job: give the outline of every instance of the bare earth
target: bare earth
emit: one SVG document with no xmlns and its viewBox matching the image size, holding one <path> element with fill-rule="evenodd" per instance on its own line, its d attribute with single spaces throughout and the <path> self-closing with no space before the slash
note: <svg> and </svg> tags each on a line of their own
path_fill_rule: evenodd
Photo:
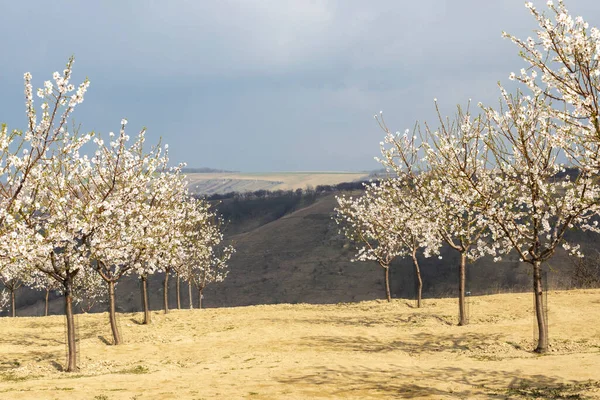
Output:
<svg viewBox="0 0 600 400">
<path fill-rule="evenodd" d="M 316 399 L 337 398 L 354 399 L 427 398 L 438 399 L 539 398 L 600 399 L 600 289 L 549 293 L 548 297 L 551 346 L 551 353 L 540 356 L 533 352 L 532 294 L 506 294 L 469 298 L 471 325 L 462 328 L 455 325 L 456 299 L 427 299 L 422 309 L 416 309 L 412 301 L 396 300 L 390 303 L 379 301 L 332 305 L 277 305 L 195 310 L 176 310 L 167 315 L 155 312 L 152 326 L 139 325 L 139 314 L 119 314 L 125 345 L 107 346 L 110 335 L 107 314 L 78 315 L 81 371 L 69 374 L 60 371 L 65 360 L 64 317 L 0 318 L 0 399 L 244 399 Z"/>
</svg>

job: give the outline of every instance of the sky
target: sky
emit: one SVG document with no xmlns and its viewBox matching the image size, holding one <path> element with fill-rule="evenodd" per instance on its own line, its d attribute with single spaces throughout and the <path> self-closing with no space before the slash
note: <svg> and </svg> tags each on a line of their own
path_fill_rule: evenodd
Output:
<svg viewBox="0 0 600 400">
<path fill-rule="evenodd" d="M 23 97 L 23 72 L 32 72 L 34 88 L 40 87 L 74 55 L 73 83 L 77 84 L 87 77 L 91 82 L 84 101 L 72 115 L 83 131 L 94 131 L 103 136 L 119 129 L 121 118 L 128 118 L 127 132 L 132 136 L 145 126 L 149 143 L 168 143 L 171 164 L 185 162 L 190 167 L 206 167 L 247 172 L 296 171 L 366 171 L 382 167 L 373 158 L 379 155 L 379 144 L 385 136 L 372 116 L 382 111 L 391 131 L 402 131 L 424 121 L 436 122 L 433 98 L 437 98 L 443 114 L 452 115 L 457 104 L 475 103 L 498 105 L 498 81 L 508 83 L 508 75 L 524 66 L 516 46 L 500 36 L 503 30 L 523 38 L 532 36 L 537 25 L 520 0 L 428 0 L 412 1 L 390 0 L 127 0 L 81 1 L 77 0 L 29 1 L 0 0 L 0 122 L 7 122 L 10 128 L 25 129 L 26 120 Z M 570 0 L 565 3 L 573 15 L 581 15 L 593 26 L 600 26 L 600 2 L 593 0 Z M 533 1 L 537 8 L 545 9 L 545 1 Z"/>
</svg>

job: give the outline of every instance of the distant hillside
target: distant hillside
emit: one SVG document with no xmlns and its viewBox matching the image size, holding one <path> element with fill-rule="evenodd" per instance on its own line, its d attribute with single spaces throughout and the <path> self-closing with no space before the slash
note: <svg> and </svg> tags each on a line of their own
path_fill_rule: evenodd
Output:
<svg viewBox="0 0 600 400">
<path fill-rule="evenodd" d="M 382 268 L 373 262 L 350 263 L 354 249 L 338 232 L 338 228 L 332 218 L 336 202 L 334 194 L 309 194 L 270 199 L 227 199 L 220 204 L 221 210 L 232 221 L 226 228 L 227 239 L 233 241 L 237 250 L 230 263 L 230 274 L 224 283 L 211 285 L 205 292 L 204 306 L 213 307 L 282 303 L 332 303 L 376 299 L 384 297 Z M 488 294 L 506 291 L 529 291 L 531 286 L 530 269 L 513 256 L 496 263 L 487 257 L 467 267 L 467 290 L 474 294 Z M 458 257 L 454 251 L 445 248 L 441 258 L 421 259 L 424 287 L 424 298 L 456 295 Z M 392 264 L 391 273 L 392 295 L 399 298 L 414 298 L 415 289 L 413 266 L 408 260 L 398 260 Z M 572 262 L 560 248 L 547 267 L 546 280 L 549 288 L 567 288 L 572 286 Z M 138 310 L 140 306 L 139 283 L 134 278 L 127 278 L 117 286 L 119 310 L 128 311 Z M 40 292 L 19 291 L 19 315 L 40 315 L 43 304 Z M 590 233 L 576 232 L 571 239 L 581 244 L 585 253 L 597 248 L 598 235 Z M 151 279 L 151 306 L 156 309 L 162 308 L 162 274 Z M 50 310 L 55 313 L 62 313 L 62 299 L 55 299 Z M 171 279 L 171 307 L 175 307 L 175 280 Z M 182 285 L 183 305 L 187 307 L 187 286 Z"/>
<path fill-rule="evenodd" d="M 237 172 L 239 171 L 234 171 L 217 169 L 205 167 L 195 168 L 187 167 L 181 169 L 182 173 L 186 174 L 191 173 L 232 173 Z"/>
<path fill-rule="evenodd" d="M 230 192 L 251 192 L 261 190 L 268 190 L 270 191 L 304 189 L 308 187 L 315 187 L 321 185 L 335 185 L 344 182 L 350 182 L 369 179 L 368 173 L 336 172 L 286 172 L 264 173 L 216 173 L 209 172 L 205 173 L 187 173 L 188 187 L 193 194 L 202 195 L 222 194 Z"/>
</svg>

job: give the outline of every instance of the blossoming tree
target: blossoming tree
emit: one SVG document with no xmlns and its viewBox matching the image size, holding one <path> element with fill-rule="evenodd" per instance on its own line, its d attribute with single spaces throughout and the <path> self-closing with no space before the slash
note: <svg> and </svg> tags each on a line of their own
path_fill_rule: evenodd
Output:
<svg viewBox="0 0 600 400">
<path fill-rule="evenodd" d="M 486 141 L 494 160 L 494 169 L 480 180 L 466 179 L 490 201 L 481 211 L 489 222 L 490 229 L 500 252 L 517 251 L 522 261 L 532 265 L 538 337 L 536 352 L 546 352 L 548 348 L 548 328 L 546 312 L 543 305 L 542 265 L 554 255 L 557 248 L 561 244 L 570 252 L 579 254 L 578 247 L 564 242 L 564 236 L 567 231 L 578 227 L 598 231 L 596 217 L 600 193 L 596 177 L 600 169 L 600 135 L 598 90 L 600 86 L 600 30 L 590 26 L 582 17 L 572 17 L 561 0 L 556 6 L 552 1 L 547 1 L 552 19 L 540 12 L 530 3 L 525 4 L 538 23 L 537 38 L 520 39 L 505 33 L 520 49 L 520 55 L 530 66 L 526 69 L 521 69 L 520 74 L 511 73 L 510 78 L 521 83 L 521 91 L 511 96 L 501 87 L 502 100 L 499 110 L 485 107 L 488 136 Z M 575 171 L 573 177 L 566 170 Z"/>
<path fill-rule="evenodd" d="M 86 244 L 89 250 L 89 266 L 96 271 L 108 287 L 109 319 L 115 345 L 120 344 L 122 340 L 116 320 L 116 308 L 115 285 L 124 276 L 134 272 L 141 274 L 152 273 L 156 268 L 156 259 L 161 241 L 160 237 L 169 234 L 164 227 L 169 223 L 170 204 L 166 204 L 168 199 L 181 196 L 181 189 L 167 185 L 170 181 L 164 178 L 176 175 L 166 175 L 160 170 L 165 168 L 168 159 L 159 146 L 148 152 L 144 151 L 145 131 L 141 131 L 134 142 L 129 146 L 129 137 L 125 132 L 126 120 L 123 119 L 119 136 L 106 145 L 103 140 L 97 139 L 98 150 L 91 162 L 93 166 L 90 181 L 90 192 L 100 206 L 97 221 L 97 227 L 94 234 Z"/>
<path fill-rule="evenodd" d="M 28 277 L 27 272 L 19 262 L 16 262 L 4 267 L 0 271 L 0 281 L 10 299 L 11 311 L 11 316 L 16 317 L 16 291 L 22 287 Z M 5 260 L 0 260 L 0 262 Z"/>
<path fill-rule="evenodd" d="M 494 167 L 488 175 L 476 180 L 469 178 L 472 187 L 488 199 L 481 209 L 499 253 L 506 253 L 512 249 L 516 251 L 522 261 L 531 265 L 533 274 L 533 286 L 538 332 L 537 352 L 546 352 L 548 348 L 548 329 L 546 312 L 543 303 L 542 267 L 554 254 L 560 244 L 571 253 L 579 254 L 578 246 L 572 246 L 564 242 L 564 236 L 568 230 L 586 225 L 597 214 L 600 189 L 593 174 L 581 168 L 574 180 L 565 170 L 577 165 L 573 163 L 562 163 L 559 158 L 564 152 L 556 138 L 561 135 L 562 127 L 559 121 L 553 120 L 549 100 L 542 94 L 532 97 L 519 94 L 513 96 L 502 90 L 502 103 L 500 109 L 485 108 L 487 115 L 489 132 L 486 142 L 494 159 Z"/>
<path fill-rule="evenodd" d="M 466 325 L 468 321 L 465 301 L 467 260 L 474 261 L 489 251 L 484 239 L 488 231 L 476 207 L 485 200 L 478 192 L 459 178 L 464 175 L 475 177 L 485 172 L 486 164 L 482 133 L 483 127 L 479 118 L 473 118 L 469 112 L 464 112 L 459 106 L 455 120 L 443 119 L 436 103 L 440 126 L 437 130 L 430 129 L 427 124 L 423 133 L 411 137 L 408 132 L 392 134 L 381 116 L 377 117 L 381 127 L 386 133 L 385 141 L 382 145 L 382 163 L 397 174 L 405 187 L 404 194 L 397 196 L 397 208 L 411 209 L 424 221 L 423 226 L 429 226 L 428 237 L 440 237 L 450 248 L 459 253 L 460 259 L 458 274 L 459 325 Z"/>
<path fill-rule="evenodd" d="M 62 287 L 62 291 L 65 301 L 65 314 L 67 318 L 68 361 L 66 371 L 73 371 L 77 369 L 76 362 L 75 324 L 73 315 L 74 285 L 77 276 L 88 273 L 86 269 L 89 253 L 86 247 L 86 243 L 94 233 L 96 211 L 98 207 L 86 193 L 85 186 L 89 179 L 89 162 L 86 157 L 78 157 L 79 148 L 89 139 L 88 135 L 81 138 L 73 137 L 65 140 L 64 146 L 54 153 L 53 157 L 44 162 L 43 182 L 36 189 L 35 200 L 39 207 L 31 211 L 25 218 L 36 241 L 35 247 L 38 260 L 33 263 L 39 270 L 57 281 Z"/>
<path fill-rule="evenodd" d="M 421 307 L 422 281 L 419 264 L 417 258 L 417 251 L 423 246 L 426 256 L 439 250 L 439 241 L 434 232 L 429 231 L 428 226 L 415 209 L 409 207 L 417 203 L 406 201 L 406 196 L 410 196 L 410 191 L 403 187 L 403 181 L 396 179 L 387 179 L 378 184 L 374 183 L 366 185 L 364 195 L 358 198 L 347 197 L 343 196 L 337 197 L 336 220 L 345 236 L 360 246 L 353 261 L 363 261 L 372 260 L 377 262 L 384 270 L 384 278 L 387 301 L 391 301 L 391 296 L 389 282 L 389 268 L 392 261 L 398 257 L 405 257 L 410 255 L 414 265 L 417 283 L 417 305 Z"/>
<path fill-rule="evenodd" d="M 38 124 L 32 96 L 31 76 L 26 74 L 26 104 L 28 119 L 28 129 L 23 138 L 32 148 L 20 159 L 12 158 L 9 169 L 8 184 L 3 187 L 9 189 L 4 196 L 3 214 L 0 219 L 11 228 L 10 241 L 5 242 L 14 245 L 9 250 L 5 250 L 5 256 L 20 257 L 22 265 L 35 266 L 62 285 L 65 299 L 65 313 L 67 317 L 68 371 L 76 371 L 76 355 L 75 328 L 72 305 L 73 297 L 73 280 L 86 260 L 83 244 L 92 230 L 88 211 L 89 203 L 87 198 L 81 196 L 80 184 L 84 181 L 88 171 L 86 158 L 79 155 L 80 147 L 89 141 L 91 135 L 78 135 L 77 131 L 69 132 L 68 125 L 72 111 L 82 101 L 89 84 L 86 79 L 77 89 L 70 83 L 72 58 L 62 74 L 55 72 L 53 76 L 54 82 L 46 81 L 43 88 L 36 92 L 42 100 L 41 120 Z M 19 222 L 10 227 L 10 220 Z M 25 194 L 20 199 L 19 194 Z"/>
<path fill-rule="evenodd" d="M 193 303 L 191 292 L 192 285 L 198 289 L 199 308 L 202 308 L 203 292 L 207 285 L 214 282 L 222 282 L 228 274 L 227 263 L 235 251 L 233 245 L 224 244 L 224 236 L 222 230 L 222 220 L 210 208 L 209 204 L 204 201 L 191 198 L 186 203 L 186 222 L 185 236 L 181 250 L 181 258 L 183 262 L 178 267 L 179 274 L 189 283 L 190 309 Z"/>
</svg>

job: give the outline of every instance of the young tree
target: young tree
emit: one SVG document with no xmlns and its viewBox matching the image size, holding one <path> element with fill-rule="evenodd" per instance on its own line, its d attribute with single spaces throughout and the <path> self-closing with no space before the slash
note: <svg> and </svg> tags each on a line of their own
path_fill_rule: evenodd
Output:
<svg viewBox="0 0 600 400">
<path fill-rule="evenodd" d="M 16 318 L 16 291 L 22 286 L 24 282 L 22 278 L 19 274 L 9 274 L 6 270 L 0 273 L 0 283 L 5 287 L 6 291 L 10 297 L 11 311 L 11 316 Z"/>
<path fill-rule="evenodd" d="M 37 242 L 38 259 L 34 264 L 39 270 L 55 280 L 61 285 L 65 301 L 65 313 L 67 320 L 68 364 L 66 370 L 70 372 L 76 370 L 76 339 L 73 307 L 75 278 L 87 273 L 86 268 L 89 255 L 85 245 L 94 232 L 94 211 L 98 209 L 82 191 L 82 184 L 89 180 L 87 160 L 76 156 L 83 141 L 79 139 L 73 139 L 44 164 L 43 183 L 37 188 L 35 197 L 39 208 L 24 217 Z"/>
<path fill-rule="evenodd" d="M 409 136 L 408 132 L 392 134 L 386 125 L 382 116 L 375 116 L 386 134 L 385 142 L 381 144 L 383 157 L 380 161 L 389 169 L 396 173 L 406 189 L 404 194 L 396 197 L 397 208 L 411 208 L 424 222 L 421 224 L 435 230 L 435 234 L 460 256 L 458 273 L 459 326 L 468 324 L 465 299 L 467 261 L 473 261 L 490 251 L 484 240 L 488 230 L 476 208 L 486 200 L 469 185 L 461 181 L 460 177 L 464 175 L 475 177 L 485 173 L 486 163 L 482 132 L 483 128 L 480 118 L 472 118 L 469 112 L 465 112 L 459 107 L 454 121 L 442 118 L 436 103 L 440 127 L 434 131 L 425 124 L 425 131 L 417 136 Z"/>
<path fill-rule="evenodd" d="M 202 309 L 202 305 L 204 297 L 203 293 L 208 284 L 213 283 L 223 282 L 228 273 L 227 268 L 228 267 L 227 263 L 235 251 L 231 245 L 220 247 L 220 249 L 211 249 L 211 257 L 192 271 L 191 280 L 198 290 L 198 308 Z"/>
<path fill-rule="evenodd" d="M 92 232 L 88 199 L 81 196 L 80 184 L 85 181 L 89 169 L 87 158 L 79 156 L 79 150 L 90 138 L 91 134 L 79 136 L 76 132 L 69 132 L 67 123 L 75 106 L 81 102 L 89 84 L 87 80 L 76 89 L 70 82 L 72 58 L 62 74 L 54 73 L 54 83 L 46 81 L 43 89 L 38 89 L 38 96 L 43 98 L 41 122 L 37 124 L 31 91 L 30 76 L 26 76 L 26 100 L 29 123 L 25 138 L 31 141 L 31 147 L 17 169 L 18 182 L 10 191 L 8 203 L 12 202 L 14 217 L 3 216 L 5 223 L 10 219 L 19 221 L 17 228 L 10 235 L 20 241 L 19 249 L 7 253 L 12 255 L 19 254 L 24 264 L 40 266 L 39 270 L 53 278 L 63 286 L 67 324 L 68 364 L 66 368 L 68 372 L 77 370 L 76 359 L 75 327 L 72 307 L 73 295 L 73 281 L 85 261 L 85 250 L 82 245 Z M 27 193 L 27 201 L 18 201 L 17 193 Z"/>
<path fill-rule="evenodd" d="M 169 313 L 168 294 L 168 284 L 169 276 L 172 272 L 176 272 L 184 261 L 182 247 L 184 243 L 185 239 L 187 220 L 186 222 L 186 203 L 189 196 L 180 168 L 171 170 L 168 174 L 161 175 L 161 181 L 157 181 L 159 187 L 163 187 L 162 192 L 171 194 L 168 196 L 164 196 L 157 204 L 159 213 L 156 215 L 154 228 L 156 237 L 157 267 L 164 271 L 163 290 L 163 304 L 165 313 Z M 179 307 L 179 288 L 177 288 L 178 304 Z"/>
<path fill-rule="evenodd" d="M 74 303 L 79 306 L 80 311 L 84 313 L 89 313 L 97 303 L 106 303 L 108 299 L 108 286 L 101 278 L 98 274 L 88 273 L 76 275 L 74 282 L 73 289 L 73 295 Z M 61 289 L 57 292 L 61 293 Z"/>
<path fill-rule="evenodd" d="M 191 290 L 193 284 L 198 290 L 199 308 L 202 308 L 203 292 L 207 285 L 213 282 L 221 282 L 227 277 L 227 263 L 235 251 L 232 245 L 223 245 L 224 236 L 221 229 L 222 219 L 209 209 L 209 204 L 202 200 L 190 198 L 186 203 L 186 217 L 187 225 L 183 242 L 181 258 L 184 262 L 180 264 L 179 270 L 181 275 L 187 280 L 189 285 L 190 309 L 193 308 Z"/>
<path fill-rule="evenodd" d="M 30 286 L 38 290 L 43 290 L 45 293 L 45 299 L 44 316 L 49 316 L 49 296 L 52 291 L 59 293 L 61 287 L 57 281 L 51 277 L 46 274 L 42 273 L 37 269 L 33 268 L 29 273 L 30 281 L 31 279 Z"/>
<path fill-rule="evenodd" d="M 152 265 L 154 268 L 137 273 L 140 277 L 142 290 L 142 302 L 144 310 L 144 324 L 149 324 L 151 316 L 149 307 L 148 288 L 147 290 L 148 275 L 157 272 L 162 268 L 165 270 L 164 293 L 164 303 L 166 312 L 168 312 L 168 275 L 175 265 L 180 262 L 178 250 L 182 242 L 182 232 L 181 228 L 182 208 L 188 195 L 184 178 L 180 171 L 183 165 L 168 170 L 164 169 L 152 182 L 154 196 L 152 202 L 154 212 L 152 218 L 151 230 L 146 233 L 153 238 L 152 252 L 148 253 L 148 260 L 147 265 Z"/>
<path fill-rule="evenodd" d="M 432 251 L 437 252 L 439 248 L 439 242 L 433 232 L 429 232 L 420 215 L 414 208 L 409 207 L 416 202 L 406 201 L 406 196 L 410 195 L 409 191 L 402 187 L 403 183 L 396 179 L 388 179 L 378 184 L 374 183 L 365 186 L 365 194 L 358 198 L 337 197 L 336 220 L 345 236 L 361 245 L 353 261 L 365 261 L 370 260 L 377 261 L 384 270 L 386 297 L 391 302 L 391 296 L 389 284 L 389 267 L 394 258 L 411 255 L 417 279 L 417 305 L 421 306 L 422 286 L 422 281 L 419 264 L 416 256 L 418 249 L 425 246 L 427 257 Z"/>
<path fill-rule="evenodd" d="M 173 234 L 164 228 L 172 214 L 172 205 L 170 201 L 181 196 L 182 184 L 176 187 L 171 183 L 182 181 L 174 174 L 166 174 L 160 171 L 166 167 L 168 159 L 159 146 L 146 153 L 143 147 L 145 140 L 145 131 L 141 131 L 133 144 L 128 146 L 129 137 L 125 133 L 126 120 L 123 119 L 119 136 L 107 146 L 101 139 L 95 140 L 99 148 L 92 160 L 93 167 L 93 177 L 90 183 L 90 192 L 101 205 L 102 211 L 98 217 L 97 228 L 93 237 L 87 243 L 90 254 L 90 267 L 97 272 L 107 286 L 108 290 L 109 319 L 115 345 L 121 344 L 122 340 L 116 321 L 116 308 L 115 285 L 124 276 L 133 272 L 144 276 L 157 269 L 156 257 L 160 254 L 164 237 Z"/>
<path fill-rule="evenodd" d="M 562 152 L 568 161 L 566 166 L 577 172 L 578 176 L 571 180 L 570 185 L 585 189 L 581 192 L 574 191 L 574 197 L 569 199 L 569 203 L 583 203 L 573 208 L 585 207 L 585 203 L 589 203 L 592 197 L 597 195 L 588 183 L 595 183 L 593 178 L 600 170 L 600 56 L 600 30 L 596 27 L 591 27 L 581 16 L 573 17 L 567 9 L 563 1 L 554 2 L 547 1 L 550 17 L 539 11 L 529 2 L 526 6 L 539 25 L 535 38 L 520 39 L 503 31 L 503 36 L 510 38 L 520 48 L 520 55 L 529 67 L 522 69 L 519 74 L 512 73 L 509 79 L 515 79 L 530 91 L 532 98 L 546 102 L 544 109 L 547 119 L 551 120 L 553 134 L 544 139 L 558 151 Z M 573 218 L 571 225 L 598 232 L 597 219 L 580 218 L 570 204 L 564 219 Z M 540 336 L 538 347 L 538 351 L 545 351 L 548 339 Z M 537 298 L 541 296 L 534 281 L 534 290 L 536 294 L 536 312 L 539 307 Z M 547 328 L 538 320 L 539 329 Z M 548 246 L 548 251 L 553 253 L 552 246 Z M 560 231 L 560 225 L 556 228 Z"/>
<path fill-rule="evenodd" d="M 62 75 L 56 71 L 53 76 L 54 82 L 46 81 L 43 88 L 37 90 L 37 95 L 45 100 L 41 106 L 41 117 L 38 124 L 38 116 L 34 105 L 32 79 L 31 73 L 24 73 L 25 87 L 25 101 L 27 120 L 27 127 L 25 131 L 14 130 L 9 132 L 6 124 L 0 125 L 0 203 L 0 258 L 5 266 L 18 258 L 24 264 L 32 262 L 36 257 L 38 247 L 36 241 L 36 232 L 31 230 L 21 216 L 21 212 L 27 214 L 27 209 L 35 208 L 35 201 L 32 195 L 38 185 L 43 174 L 40 164 L 48 157 L 48 153 L 55 143 L 60 143 L 67 130 L 69 119 L 76 105 L 80 104 L 89 85 L 89 81 L 85 81 L 76 89 L 70 82 L 71 70 L 74 59 L 70 58 Z"/>
<path fill-rule="evenodd" d="M 419 207 L 419 203 L 411 200 L 411 190 L 405 187 L 402 182 L 396 179 L 389 179 L 381 182 L 379 193 L 375 193 L 374 198 L 384 202 L 388 204 L 388 212 L 393 215 L 392 225 L 388 227 L 390 233 L 394 235 L 398 243 L 402 248 L 402 256 L 411 258 L 414 267 L 417 287 L 417 307 L 421 307 L 423 283 L 417 253 L 421 253 L 426 259 L 436 254 L 439 258 L 439 252 L 442 245 L 442 240 L 435 225 L 424 219 Z"/>
<path fill-rule="evenodd" d="M 336 222 L 342 226 L 341 233 L 359 246 L 357 254 L 351 261 L 366 261 L 371 260 L 375 261 L 383 268 L 385 293 L 387 301 L 391 302 L 391 296 L 389 280 L 389 264 L 400 254 L 401 248 L 396 244 L 395 235 L 390 235 L 386 223 L 377 223 L 386 218 L 389 207 L 378 207 L 370 199 L 367 193 L 357 199 L 341 197 L 337 197 L 338 206 L 335 210 Z"/>
<path fill-rule="evenodd" d="M 548 99 L 542 92 L 536 96 L 510 95 L 502 88 L 502 103 L 500 109 L 484 108 L 487 118 L 487 133 L 486 143 L 493 157 L 495 167 L 485 176 L 463 178 L 486 199 L 480 211 L 488 226 L 499 254 L 508 252 L 512 249 L 517 252 L 522 261 L 531 265 L 533 274 L 533 285 L 538 332 L 538 341 L 536 352 L 545 353 L 548 348 L 548 333 L 547 318 L 543 303 L 542 267 L 554 254 L 559 244 L 572 253 L 579 254 L 578 246 L 572 246 L 564 242 L 564 235 L 568 230 L 588 224 L 597 213 L 600 191 L 595 174 L 588 169 L 577 168 L 573 162 L 564 163 L 558 162 L 564 148 L 557 144 L 566 139 L 560 137 L 564 131 L 560 122 L 552 118 L 553 112 Z M 566 170 L 574 167 L 578 174 L 573 180 Z"/>
</svg>

